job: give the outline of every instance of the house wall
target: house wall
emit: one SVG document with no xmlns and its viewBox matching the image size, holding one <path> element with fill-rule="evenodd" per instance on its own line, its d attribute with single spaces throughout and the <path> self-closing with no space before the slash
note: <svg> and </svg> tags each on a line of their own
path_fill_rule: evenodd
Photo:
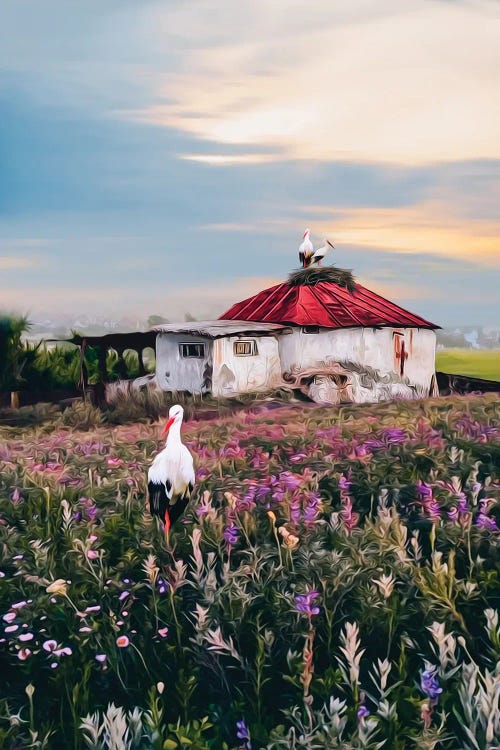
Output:
<svg viewBox="0 0 500 750">
<path fill-rule="evenodd" d="M 354 401 L 379 400 L 393 396 L 428 395 L 432 377 L 435 371 L 435 332 L 429 329 L 387 328 L 355 328 L 336 330 L 320 329 L 318 333 L 304 333 L 302 328 L 294 328 L 292 333 L 278 338 L 282 372 L 295 374 L 303 369 L 337 363 L 349 362 L 376 370 L 383 377 L 370 383 L 367 377 L 352 371 L 352 393 Z M 401 351 L 404 359 L 404 370 L 402 378 L 400 373 Z M 417 389 L 411 389 L 401 381 L 407 381 Z"/>
<path fill-rule="evenodd" d="M 210 392 L 211 386 L 213 359 L 213 340 L 199 336 L 171 333 L 159 334 L 156 339 L 156 376 L 160 388 L 165 391 L 187 391 L 191 393 Z M 187 358 L 181 357 L 179 345 L 182 343 L 201 343 L 205 345 L 205 356 L 201 358 Z"/>
<path fill-rule="evenodd" d="M 275 336 L 233 336 L 214 340 L 213 369 L 213 395 L 221 397 L 226 397 L 238 393 L 266 391 L 278 386 L 282 383 L 278 341 Z M 234 343 L 240 341 L 248 341 L 255 340 L 257 347 L 257 355 L 239 356 L 234 354 Z"/>
</svg>

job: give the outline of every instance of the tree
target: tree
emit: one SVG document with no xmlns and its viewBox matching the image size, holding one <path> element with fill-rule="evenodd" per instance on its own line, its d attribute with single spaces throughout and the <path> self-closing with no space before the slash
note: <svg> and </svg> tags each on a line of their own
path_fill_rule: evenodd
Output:
<svg viewBox="0 0 500 750">
<path fill-rule="evenodd" d="M 22 372 L 26 363 L 25 348 L 21 336 L 29 329 L 30 324 L 26 316 L 12 317 L 3 315 L 0 319 L 0 392 L 11 391 L 11 406 L 18 407 L 17 391 L 23 380 Z"/>
</svg>

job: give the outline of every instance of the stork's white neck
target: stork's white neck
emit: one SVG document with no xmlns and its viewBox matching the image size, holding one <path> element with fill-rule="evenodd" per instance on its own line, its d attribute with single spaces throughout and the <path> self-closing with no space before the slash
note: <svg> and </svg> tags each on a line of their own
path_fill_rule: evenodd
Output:
<svg viewBox="0 0 500 750">
<path fill-rule="evenodd" d="M 176 420 L 171 426 L 168 433 L 166 443 L 166 447 L 179 444 L 181 443 L 181 430 L 182 420 Z"/>
</svg>

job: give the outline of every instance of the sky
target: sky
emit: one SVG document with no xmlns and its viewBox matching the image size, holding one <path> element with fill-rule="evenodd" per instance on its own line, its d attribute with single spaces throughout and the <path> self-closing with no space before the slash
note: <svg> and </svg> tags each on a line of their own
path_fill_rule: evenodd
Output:
<svg viewBox="0 0 500 750">
<path fill-rule="evenodd" d="M 500 1 L 491 0 L 249 0 L 2 0 L 0 12 L 0 310 L 27 313 L 32 317 L 90 314 L 142 319 L 154 313 L 179 321 L 187 311 L 199 318 L 216 317 L 235 302 L 284 279 L 298 264 L 297 250 L 305 227 L 310 227 L 315 247 L 328 235 L 335 247 L 327 261 L 352 269 L 359 282 L 441 326 L 500 324 Z"/>
</svg>

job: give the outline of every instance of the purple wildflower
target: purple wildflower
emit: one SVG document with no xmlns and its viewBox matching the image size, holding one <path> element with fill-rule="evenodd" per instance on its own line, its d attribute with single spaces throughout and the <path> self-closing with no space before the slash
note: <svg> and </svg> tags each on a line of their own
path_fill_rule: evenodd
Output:
<svg viewBox="0 0 500 750">
<path fill-rule="evenodd" d="M 319 513 L 320 497 L 318 493 L 311 492 L 308 498 L 304 513 L 304 519 L 306 524 L 312 524 L 316 519 Z"/>
<path fill-rule="evenodd" d="M 350 486 L 351 486 L 351 480 L 350 482 L 342 473 L 339 478 L 338 483 L 339 490 L 348 491 Z"/>
<path fill-rule="evenodd" d="M 460 493 L 457 495 L 458 503 L 458 509 L 460 513 L 466 513 L 468 510 L 468 506 L 466 497 L 464 493 Z"/>
<path fill-rule="evenodd" d="M 301 477 L 290 472 L 285 471 L 280 474 L 279 478 L 284 487 L 286 491 L 293 491 L 299 487 L 300 487 L 302 481 Z"/>
<path fill-rule="evenodd" d="M 242 497 L 236 497 L 236 509 L 240 514 L 244 511 L 249 511 L 256 507 L 251 493 L 248 493 Z"/>
<path fill-rule="evenodd" d="M 403 443 L 407 438 L 406 432 L 399 428 L 388 428 L 382 431 L 382 435 L 388 443 L 397 444 Z"/>
<path fill-rule="evenodd" d="M 223 536 L 228 545 L 233 546 L 237 541 L 239 536 L 239 532 L 237 526 L 233 523 L 225 529 Z"/>
<path fill-rule="evenodd" d="M 168 586 L 167 582 L 161 577 L 157 579 L 158 593 L 161 595 L 167 593 L 168 587 Z"/>
<path fill-rule="evenodd" d="M 249 732 L 248 728 L 244 719 L 236 722 L 237 732 L 237 738 L 240 739 L 249 740 L 250 738 Z"/>
<path fill-rule="evenodd" d="M 320 607 L 314 604 L 314 599 L 319 596 L 319 592 L 315 590 L 310 590 L 307 594 L 301 595 L 300 594 L 295 596 L 295 608 L 297 612 L 305 613 L 310 617 L 313 615 L 317 615 L 320 611 Z"/>
<path fill-rule="evenodd" d="M 244 719 L 240 719 L 242 720 L 236 722 L 237 731 L 236 735 L 238 739 L 244 740 L 244 746 L 245 750 L 251 750 L 250 733 L 248 728 Z"/>
<path fill-rule="evenodd" d="M 357 716 L 359 720 L 363 719 L 370 715 L 370 712 L 368 708 L 363 704 L 359 707 L 359 708 L 357 712 Z"/>
<path fill-rule="evenodd" d="M 498 527 L 495 518 L 488 516 L 482 509 L 477 516 L 474 523 L 477 527 L 491 531 L 497 531 Z"/>
<path fill-rule="evenodd" d="M 424 483 L 419 480 L 416 487 L 418 494 L 423 498 L 427 498 L 432 497 L 432 488 L 428 485 Z"/>
<path fill-rule="evenodd" d="M 436 674 L 437 668 L 428 664 L 428 668 L 421 673 L 421 689 L 424 694 L 433 700 L 437 700 L 439 695 L 444 691 L 440 686 Z"/>
</svg>

